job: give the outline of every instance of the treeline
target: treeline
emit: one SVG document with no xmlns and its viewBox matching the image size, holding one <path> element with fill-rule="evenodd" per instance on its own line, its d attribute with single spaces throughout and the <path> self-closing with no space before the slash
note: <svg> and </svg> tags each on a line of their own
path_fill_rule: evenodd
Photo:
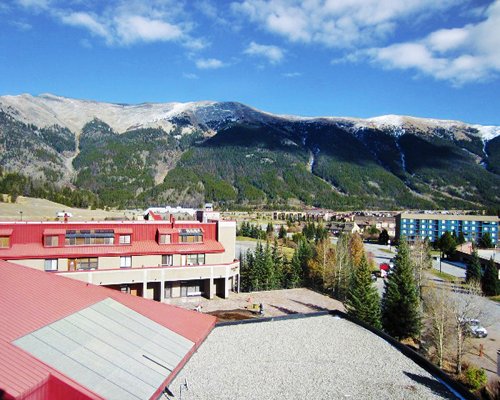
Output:
<svg viewBox="0 0 500 400">
<path fill-rule="evenodd" d="M 98 197 L 90 191 L 74 189 L 67 187 L 60 188 L 47 182 L 36 181 L 30 178 L 15 172 L 5 172 L 0 166 L 0 194 L 7 194 L 10 198 L 10 202 L 15 202 L 19 195 L 30 197 L 42 198 L 72 207 L 87 208 L 100 208 L 102 205 Z M 3 200 L 3 196 L 0 196 L 0 200 Z"/>
<path fill-rule="evenodd" d="M 286 288 L 307 287 L 330 294 L 341 300 L 345 301 L 353 269 L 360 264 L 364 250 L 360 235 L 342 235 L 336 246 L 332 244 L 325 231 L 321 226 L 312 223 L 300 234 L 294 236 L 297 241 L 296 248 L 291 259 L 287 260 L 283 255 L 277 240 L 272 245 L 268 242 L 264 245 L 258 244 L 255 251 L 249 251 L 241 257 L 241 286 L 243 291 L 254 291 Z M 376 268 L 372 260 L 367 260 L 371 270 Z"/>
</svg>

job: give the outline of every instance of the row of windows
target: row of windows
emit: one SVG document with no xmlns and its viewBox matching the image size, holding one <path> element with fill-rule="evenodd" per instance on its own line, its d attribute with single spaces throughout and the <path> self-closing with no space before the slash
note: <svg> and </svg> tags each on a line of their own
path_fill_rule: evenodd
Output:
<svg viewBox="0 0 500 400">
<path fill-rule="evenodd" d="M 95 245 L 114 245 L 114 236 L 105 237 L 90 234 L 88 235 L 79 235 L 73 234 L 71 235 L 66 235 L 65 240 L 65 246 L 72 246 Z M 200 234 L 180 234 L 180 243 L 199 243 L 203 241 L 203 237 L 200 229 Z M 55 235 L 44 236 L 44 247 L 55 247 L 59 245 L 59 237 Z M 160 234 L 158 238 L 159 244 L 171 244 L 171 234 Z M 119 235 L 119 244 L 123 245 L 126 244 L 131 244 L 131 235 Z"/>
<path fill-rule="evenodd" d="M 80 258 L 78 259 L 72 259 L 68 260 L 68 270 L 90 270 L 98 268 L 98 258 Z M 205 254 L 188 254 L 186 258 L 187 265 L 205 265 Z M 58 271 L 58 259 L 46 259 L 44 265 L 45 271 Z M 132 256 L 120 256 L 120 268 L 132 268 Z M 173 266 L 173 255 L 169 254 L 170 255 L 162 255 L 162 266 Z"/>
<path fill-rule="evenodd" d="M 414 223 L 419 224 L 417 223 L 424 224 L 433 224 L 435 225 L 440 223 L 442 225 L 453 225 L 457 224 L 468 225 L 480 225 L 487 226 L 491 225 L 492 226 L 496 226 L 498 222 L 478 221 L 473 221 L 451 220 L 426 220 L 404 219 L 401 221 L 403 225 L 408 223 L 412 224 Z"/>
</svg>

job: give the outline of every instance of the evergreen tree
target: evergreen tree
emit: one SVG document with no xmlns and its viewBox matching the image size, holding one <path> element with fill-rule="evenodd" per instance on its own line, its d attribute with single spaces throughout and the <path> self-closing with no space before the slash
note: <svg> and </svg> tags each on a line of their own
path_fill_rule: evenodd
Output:
<svg viewBox="0 0 500 400">
<path fill-rule="evenodd" d="M 476 250 L 475 249 L 471 255 L 472 256 L 468 264 L 467 262 L 466 277 L 466 282 L 469 283 L 475 282 L 477 283 L 481 281 L 481 267 L 479 258 L 478 254 Z"/>
<path fill-rule="evenodd" d="M 279 228 L 279 233 L 278 235 L 279 239 L 285 239 L 287 236 L 287 231 L 285 227 L 283 226 L 285 225 L 281 225 L 280 230 Z"/>
<path fill-rule="evenodd" d="M 487 265 L 481 282 L 484 295 L 489 296 L 495 296 L 500 294 L 500 283 L 498 279 L 498 270 L 495 263 L 494 259 L 491 257 Z"/>
<path fill-rule="evenodd" d="M 286 288 L 295 288 L 300 286 L 301 280 L 301 274 L 302 270 L 301 261 L 299 255 L 297 251 L 295 251 L 286 274 L 285 280 L 286 284 Z"/>
<path fill-rule="evenodd" d="M 463 232 L 461 231 L 458 236 L 457 240 L 457 244 L 460 245 L 464 244 L 466 241 L 465 237 Z"/>
<path fill-rule="evenodd" d="M 493 246 L 493 244 L 490 233 L 489 232 L 485 232 L 487 233 L 484 233 L 480 239 L 479 238 L 478 244 L 480 248 L 486 248 L 486 249 L 494 247 Z"/>
<path fill-rule="evenodd" d="M 452 234 L 450 232 L 446 231 L 441 237 L 438 241 L 438 248 L 440 249 L 442 253 L 447 255 L 448 256 L 452 256 L 455 251 L 457 244 L 456 240 L 454 239 Z"/>
<path fill-rule="evenodd" d="M 273 268 L 273 280 L 271 283 L 271 289 L 279 289 L 283 288 L 284 279 L 283 272 L 284 266 L 283 257 L 280 253 L 277 240 L 275 239 L 271 255 Z"/>
<path fill-rule="evenodd" d="M 269 222 L 266 228 L 266 232 L 267 234 L 271 234 L 275 231 L 274 230 L 273 226 L 271 222 Z"/>
<path fill-rule="evenodd" d="M 408 244 L 405 237 L 401 237 L 393 271 L 388 277 L 386 282 L 384 295 L 382 301 L 382 323 L 385 331 L 392 336 L 398 339 L 411 338 L 418 338 L 421 328 L 421 320 L 418 291 L 416 286 L 414 272 L 410 257 Z"/>
<path fill-rule="evenodd" d="M 383 229 L 380 234 L 378 239 L 378 243 L 383 245 L 387 245 L 388 242 L 390 238 L 388 233 L 386 229 Z"/>
<path fill-rule="evenodd" d="M 365 255 L 363 254 L 359 265 L 354 271 L 346 303 L 347 312 L 354 317 L 376 328 L 381 329 L 381 316 L 380 299 L 378 292 L 371 279 L 371 273 L 369 265 Z"/>
</svg>

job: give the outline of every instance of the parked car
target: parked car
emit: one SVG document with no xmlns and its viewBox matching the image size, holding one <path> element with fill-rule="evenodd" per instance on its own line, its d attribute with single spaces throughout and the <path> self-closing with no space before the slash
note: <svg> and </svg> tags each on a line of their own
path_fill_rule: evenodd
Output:
<svg viewBox="0 0 500 400">
<path fill-rule="evenodd" d="M 383 278 L 387 277 L 387 275 L 391 272 L 391 268 L 389 264 L 385 263 L 381 263 L 379 266 L 381 277 Z"/>
<path fill-rule="evenodd" d="M 480 323 L 480 321 L 476 319 L 466 319 L 461 322 L 464 328 L 464 331 L 466 335 L 471 336 L 477 338 L 483 338 L 487 337 L 488 332 L 487 331 Z"/>
</svg>

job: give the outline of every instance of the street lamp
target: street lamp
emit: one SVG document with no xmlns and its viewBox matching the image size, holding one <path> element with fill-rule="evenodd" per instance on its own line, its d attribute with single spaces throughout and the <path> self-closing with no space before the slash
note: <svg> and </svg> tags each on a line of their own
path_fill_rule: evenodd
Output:
<svg viewBox="0 0 500 400">
<path fill-rule="evenodd" d="M 22 222 L 23 218 L 23 211 L 19 211 L 20 215 L 20 219 Z"/>
</svg>

